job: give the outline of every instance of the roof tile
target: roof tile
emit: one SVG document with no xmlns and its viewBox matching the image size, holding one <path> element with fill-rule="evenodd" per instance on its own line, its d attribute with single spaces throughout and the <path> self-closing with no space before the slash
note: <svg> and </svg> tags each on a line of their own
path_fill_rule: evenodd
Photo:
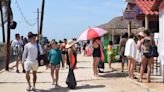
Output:
<svg viewBox="0 0 164 92">
<path fill-rule="evenodd" d="M 157 15 L 160 13 L 157 11 L 153 11 L 152 8 L 155 4 L 156 2 L 156 0 L 135 0 L 136 4 L 141 10 L 143 13 L 143 14 L 150 15 Z"/>
</svg>

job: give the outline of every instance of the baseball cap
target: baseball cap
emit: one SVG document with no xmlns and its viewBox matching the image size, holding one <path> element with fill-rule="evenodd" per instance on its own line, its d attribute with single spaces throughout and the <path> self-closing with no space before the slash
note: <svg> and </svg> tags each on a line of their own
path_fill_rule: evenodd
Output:
<svg viewBox="0 0 164 92">
<path fill-rule="evenodd" d="M 31 32 L 28 33 L 28 38 L 32 38 L 37 36 L 38 35 Z"/>
</svg>

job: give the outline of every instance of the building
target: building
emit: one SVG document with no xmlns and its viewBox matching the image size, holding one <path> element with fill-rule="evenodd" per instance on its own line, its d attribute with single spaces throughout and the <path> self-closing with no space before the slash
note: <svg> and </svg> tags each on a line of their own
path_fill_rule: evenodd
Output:
<svg viewBox="0 0 164 92">
<path fill-rule="evenodd" d="M 159 42 L 160 42 L 159 45 L 159 51 L 160 53 L 164 51 L 164 1 L 162 2 L 161 3 L 159 9 L 159 28 L 160 26 L 159 35 L 159 39 L 160 37 Z"/>
</svg>

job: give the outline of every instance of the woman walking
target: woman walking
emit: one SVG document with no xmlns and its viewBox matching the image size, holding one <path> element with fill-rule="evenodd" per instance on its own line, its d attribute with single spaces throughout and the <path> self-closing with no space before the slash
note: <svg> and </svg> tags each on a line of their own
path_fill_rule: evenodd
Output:
<svg viewBox="0 0 164 92">
<path fill-rule="evenodd" d="M 133 38 L 134 37 L 132 33 L 131 35 L 130 35 L 125 47 L 125 56 L 127 57 L 128 61 L 128 70 L 129 78 L 134 78 L 132 79 L 136 78 L 134 75 L 134 71 L 133 73 L 134 69 L 134 68 L 136 60 L 136 50 L 137 52 L 136 44 Z"/>
<path fill-rule="evenodd" d="M 103 62 L 104 60 L 104 56 L 103 52 L 102 43 L 100 39 L 101 38 L 95 38 L 93 41 L 93 71 L 95 79 L 97 76 L 98 78 L 98 65 L 100 61 Z"/>
<path fill-rule="evenodd" d="M 66 82 L 66 84 L 67 84 L 69 88 L 74 89 L 75 88 L 77 83 L 76 84 L 76 79 L 74 75 L 74 71 L 72 71 L 76 68 L 77 60 L 76 48 L 75 45 L 76 41 L 75 41 L 71 39 L 72 40 L 69 40 L 66 46 L 67 50 L 68 48 L 67 60 L 68 58 L 69 72 Z"/>
<path fill-rule="evenodd" d="M 58 42 L 51 42 L 51 47 L 52 47 L 49 53 L 49 58 L 51 65 L 51 72 L 52 82 L 53 80 L 52 85 L 56 84 L 55 85 L 55 87 L 59 87 L 58 82 L 59 76 L 60 62 L 62 61 L 61 50 L 60 52 L 59 47 L 57 43 Z M 55 72 L 55 77 L 54 75 Z"/>
</svg>

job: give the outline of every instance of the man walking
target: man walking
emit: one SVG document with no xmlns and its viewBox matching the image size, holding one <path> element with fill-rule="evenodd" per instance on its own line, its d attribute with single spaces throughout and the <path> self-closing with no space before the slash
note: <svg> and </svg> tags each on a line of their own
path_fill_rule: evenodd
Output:
<svg viewBox="0 0 164 92">
<path fill-rule="evenodd" d="M 16 72 L 19 73 L 18 64 L 19 66 L 19 61 L 21 61 L 22 57 L 23 49 L 23 45 L 24 45 L 21 39 L 20 40 L 20 35 L 19 34 L 15 34 L 15 41 L 14 39 L 11 45 L 11 46 L 13 49 L 13 54 L 16 60 Z M 25 73 L 25 72 L 23 64 L 22 65 L 23 69 L 23 73 Z"/>
<path fill-rule="evenodd" d="M 37 59 L 38 57 L 38 50 L 40 50 L 40 54 L 43 54 L 43 51 L 40 44 L 36 43 L 36 36 L 38 35 L 31 33 L 33 32 L 29 32 L 28 35 L 29 41 L 30 42 L 25 45 L 23 54 L 22 61 L 24 64 L 25 69 L 26 73 L 26 79 L 28 83 L 28 86 L 27 91 L 30 91 L 31 90 L 30 77 L 30 70 L 34 71 L 33 72 L 32 75 L 33 73 L 33 85 L 32 90 L 35 91 L 35 86 L 37 78 L 37 77 L 36 73 L 37 75 L 38 63 Z"/>
</svg>

